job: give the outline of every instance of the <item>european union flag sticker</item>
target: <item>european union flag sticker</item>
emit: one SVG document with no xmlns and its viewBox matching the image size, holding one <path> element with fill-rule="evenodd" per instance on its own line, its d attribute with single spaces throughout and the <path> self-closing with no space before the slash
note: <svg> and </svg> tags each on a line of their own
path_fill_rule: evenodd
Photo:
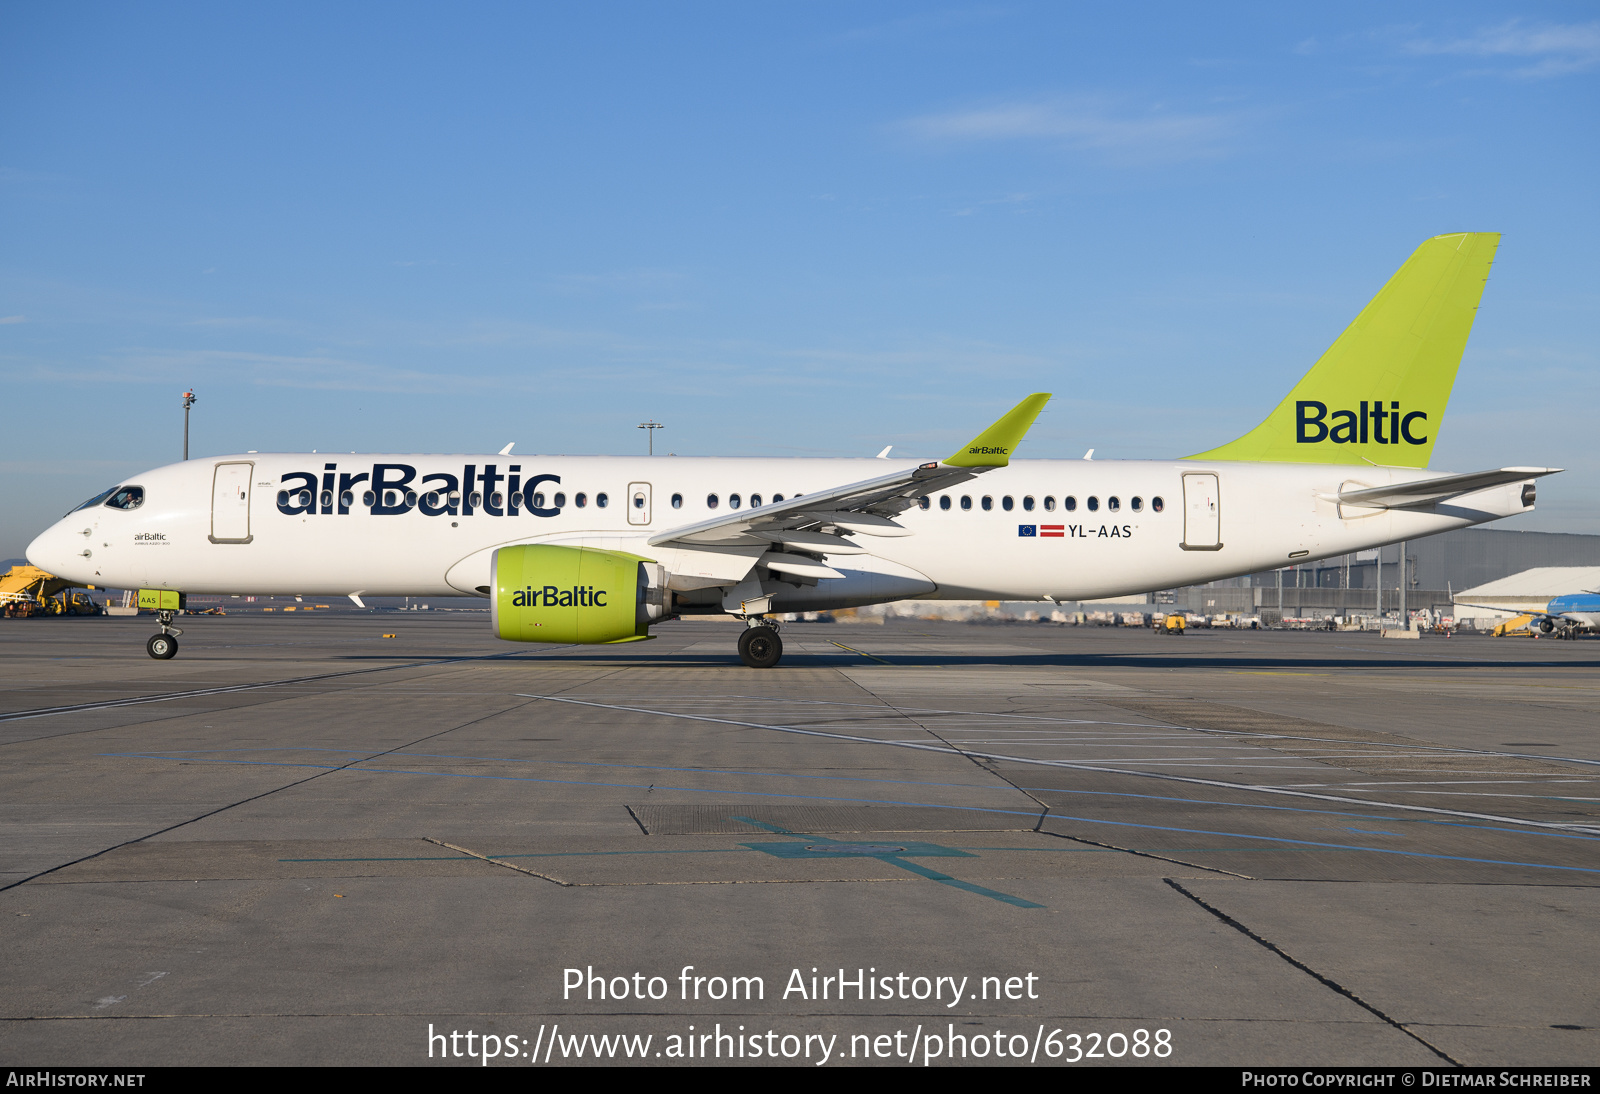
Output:
<svg viewBox="0 0 1600 1094">
<path fill-rule="evenodd" d="M 1020 537 L 1037 537 L 1037 525 L 1019 525 L 1019 531 L 1018 533 Z"/>
</svg>

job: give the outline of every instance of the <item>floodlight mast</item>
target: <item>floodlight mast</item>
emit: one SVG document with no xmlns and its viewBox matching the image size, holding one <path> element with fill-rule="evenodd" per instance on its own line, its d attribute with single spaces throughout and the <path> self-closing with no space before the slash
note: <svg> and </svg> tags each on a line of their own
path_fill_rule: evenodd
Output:
<svg viewBox="0 0 1600 1094">
<path fill-rule="evenodd" d="M 663 424 L 657 423 L 652 419 L 644 423 L 642 423 L 637 427 L 647 431 L 647 437 L 649 438 L 648 455 L 653 456 L 653 439 L 654 431 L 665 428 Z"/>
<path fill-rule="evenodd" d="M 183 393 L 184 424 L 183 445 L 183 460 L 187 461 L 189 457 L 189 434 L 190 408 L 198 398 L 191 389 Z"/>
</svg>

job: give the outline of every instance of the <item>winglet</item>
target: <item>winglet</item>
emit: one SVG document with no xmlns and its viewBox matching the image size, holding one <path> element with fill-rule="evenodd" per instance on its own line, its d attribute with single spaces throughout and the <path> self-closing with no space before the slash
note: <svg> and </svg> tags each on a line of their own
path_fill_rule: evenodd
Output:
<svg viewBox="0 0 1600 1094">
<path fill-rule="evenodd" d="M 1005 415 L 943 462 L 946 466 L 963 467 L 991 467 L 1006 466 L 1012 454 L 1051 397 L 1050 393 L 1036 393 L 1027 397 Z"/>
</svg>

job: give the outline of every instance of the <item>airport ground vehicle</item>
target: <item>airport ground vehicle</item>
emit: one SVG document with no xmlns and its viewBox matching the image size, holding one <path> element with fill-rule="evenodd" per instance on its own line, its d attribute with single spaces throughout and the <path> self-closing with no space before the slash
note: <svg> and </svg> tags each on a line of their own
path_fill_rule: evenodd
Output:
<svg viewBox="0 0 1600 1094">
<path fill-rule="evenodd" d="M 7 618 L 23 618 L 45 615 L 104 615 L 104 607 L 86 591 L 72 588 L 73 584 L 34 566 L 14 566 L 0 577 L 0 614 Z"/>
<path fill-rule="evenodd" d="M 1033 394 L 949 457 L 935 461 L 511 456 L 511 444 L 493 456 L 241 454 L 155 468 L 85 502 L 29 545 L 28 557 L 80 582 L 141 588 L 161 617 L 160 658 L 175 652 L 170 622 L 185 593 L 361 595 L 476 595 L 489 599 L 495 634 L 512 641 L 608 643 L 646 640 L 651 626 L 675 614 L 726 613 L 749 624 L 738 650 L 746 665 L 770 668 L 783 654 L 774 613 L 828 610 L 908 599 L 1084 600 L 1193 584 L 1354 551 L 1523 513 L 1535 505 L 1535 479 L 1557 469 L 1517 466 L 1453 475 L 1425 470 L 1499 238 L 1493 233 L 1459 233 L 1425 241 L 1260 426 L 1229 444 L 1187 458 L 1143 461 L 1017 460 L 1012 458 L 1049 395 Z"/>
<path fill-rule="evenodd" d="M 1159 633 L 1180 636 L 1184 634 L 1186 625 L 1185 617 L 1181 614 L 1174 613 L 1163 615 L 1157 615 L 1152 628 Z"/>
</svg>

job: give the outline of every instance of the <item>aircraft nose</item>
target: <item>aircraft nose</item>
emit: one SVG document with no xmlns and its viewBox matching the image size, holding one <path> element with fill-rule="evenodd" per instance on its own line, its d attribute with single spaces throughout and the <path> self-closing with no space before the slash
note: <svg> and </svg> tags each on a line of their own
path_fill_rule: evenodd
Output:
<svg viewBox="0 0 1600 1094">
<path fill-rule="evenodd" d="M 28 545 L 25 555 L 30 564 L 55 575 L 70 577 L 71 571 L 77 568 L 74 564 L 86 561 L 81 556 L 87 541 L 67 527 L 68 521 L 62 520 L 45 530 Z"/>
</svg>

